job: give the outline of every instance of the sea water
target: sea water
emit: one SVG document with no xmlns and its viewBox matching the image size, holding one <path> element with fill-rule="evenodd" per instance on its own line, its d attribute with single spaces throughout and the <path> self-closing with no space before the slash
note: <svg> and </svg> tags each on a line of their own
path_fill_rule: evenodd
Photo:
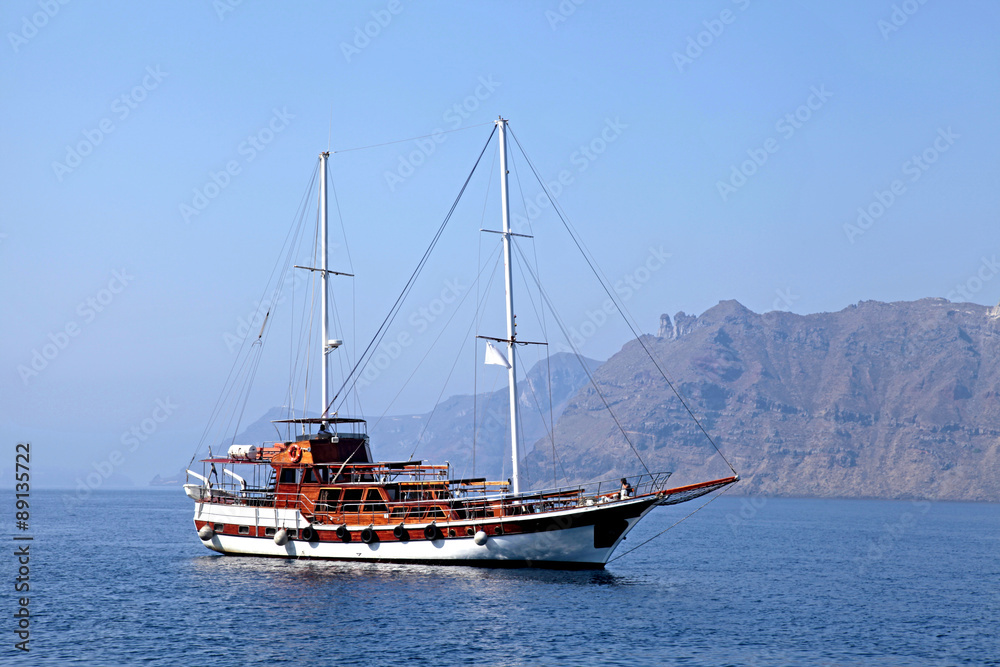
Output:
<svg viewBox="0 0 1000 667">
<path fill-rule="evenodd" d="M 1000 665 L 1000 505 L 938 502 L 775 499 L 723 496 L 647 544 L 610 563 L 605 571 L 575 572 L 365 564 L 220 556 L 202 546 L 192 525 L 192 502 L 179 490 L 96 492 L 81 500 L 69 492 L 32 492 L 30 654 L 14 650 L 15 566 L 10 555 L 3 614 L 7 619 L 1 663 L 40 665 L 392 665 L 410 663 L 432 665 Z M 661 532 L 702 504 L 705 499 L 654 511 L 627 537 L 616 556 Z"/>
</svg>

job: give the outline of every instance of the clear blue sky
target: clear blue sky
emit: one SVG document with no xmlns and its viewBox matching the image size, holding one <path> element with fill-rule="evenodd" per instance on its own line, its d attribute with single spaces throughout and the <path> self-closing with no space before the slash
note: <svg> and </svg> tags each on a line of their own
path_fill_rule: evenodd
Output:
<svg viewBox="0 0 1000 667">
<path fill-rule="evenodd" d="M 1000 297 L 997 176 L 1000 6 L 986 1 L 711 2 L 363 3 L 133 3 L 31 2 L 7 1 L 3 14 L 0 199 L 3 334 L 0 427 L 3 442 L 33 441 L 39 483 L 70 484 L 123 447 L 122 435 L 146 420 L 163 417 L 145 440 L 114 464 L 116 474 L 144 485 L 153 471 L 171 472 L 187 462 L 234 357 L 224 341 L 254 309 L 321 150 L 374 145 L 506 117 L 547 180 L 566 170 L 571 179 L 558 198 L 611 279 L 645 278 L 626 304 L 646 331 L 655 331 L 660 313 L 701 313 L 722 299 L 737 299 L 752 310 L 833 311 L 861 300 L 909 300 L 936 296 L 993 305 Z M 355 271 L 357 339 L 370 335 L 437 227 L 491 128 L 486 126 L 447 135 L 411 174 L 399 164 L 421 148 L 413 141 L 333 155 L 332 167 Z M 500 224 L 492 205 L 482 219 L 485 191 L 472 189 L 476 202 L 462 211 L 400 319 L 412 330 L 411 316 L 476 267 L 480 227 Z M 535 223 L 541 272 L 567 323 L 579 326 L 603 300 L 570 255 L 553 217 L 541 215 Z M 393 411 L 423 411 L 433 404 L 454 356 L 434 351 L 420 387 L 405 392 Z M 263 368 L 248 415 L 279 403 L 288 378 L 280 360 Z M 400 361 L 366 391 L 368 409 L 379 415 L 414 365 Z M 584 354 L 606 359 L 628 339 L 625 327 L 608 323 L 584 342 Z M 197 216 L 183 213 L 229 163 L 236 165 Z M 36 351 L 64 342 L 38 375 L 22 376 Z M 641 273 L 652 250 L 671 254 L 656 271 Z M 525 198 L 537 194 L 521 164 Z M 344 247 L 336 246 L 331 261 L 346 263 Z M 1 461 L 6 485 L 12 461 Z"/>
</svg>

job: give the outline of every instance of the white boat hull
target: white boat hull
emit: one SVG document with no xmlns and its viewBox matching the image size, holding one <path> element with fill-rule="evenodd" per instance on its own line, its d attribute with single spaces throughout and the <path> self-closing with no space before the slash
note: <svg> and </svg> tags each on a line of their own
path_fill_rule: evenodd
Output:
<svg viewBox="0 0 1000 667">
<path fill-rule="evenodd" d="M 405 526 L 415 538 L 405 541 L 376 541 L 366 545 L 355 531 L 350 543 L 335 539 L 336 526 L 311 525 L 318 538 L 313 540 L 292 539 L 280 546 L 269 536 L 214 534 L 201 542 L 208 548 L 223 554 L 293 558 L 513 567 L 601 568 L 634 525 L 656 505 L 647 498 L 612 505 L 581 508 L 552 513 L 506 519 L 505 524 L 545 521 L 551 525 L 568 527 L 492 535 L 481 545 L 464 532 L 475 522 L 459 521 L 437 524 L 444 533 L 453 528 L 459 536 L 428 540 L 422 537 L 425 523 Z M 296 510 L 197 503 L 194 522 L 212 522 L 269 528 L 303 529 L 311 524 Z M 627 523 L 611 543 L 598 545 L 597 530 L 601 515 L 613 511 L 617 519 Z"/>
</svg>

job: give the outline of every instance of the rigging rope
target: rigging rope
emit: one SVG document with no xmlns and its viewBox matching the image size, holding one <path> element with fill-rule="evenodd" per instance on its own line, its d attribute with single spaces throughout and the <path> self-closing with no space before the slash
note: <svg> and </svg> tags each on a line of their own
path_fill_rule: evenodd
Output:
<svg viewBox="0 0 1000 667">
<path fill-rule="evenodd" d="M 549 426 L 547 430 L 552 450 L 553 486 L 558 487 L 557 464 L 562 468 L 565 477 L 565 469 L 558 458 L 556 450 L 554 413 L 551 368 L 551 355 L 546 350 L 546 375 L 549 398 Z M 529 213 L 527 208 L 516 160 L 516 153 L 511 151 L 510 160 L 512 169 L 521 199 L 524 211 L 525 219 L 532 242 L 532 248 L 535 264 L 535 271 L 540 277 L 540 271 L 537 253 L 537 245 L 534 241 L 534 234 Z M 544 306 L 540 311 L 540 322 L 544 340 L 548 340 L 548 334 Z M 539 309 L 535 309 L 534 300 L 531 299 L 533 309 L 538 313 Z M 521 271 L 523 279 L 523 269 Z"/>
<path fill-rule="evenodd" d="M 471 292 L 468 290 L 455 307 L 452 314 L 442 327 L 437 336 L 425 352 L 423 356 L 406 380 L 394 396 L 378 419 L 371 428 L 374 430 L 386 415 L 413 378 L 445 332 L 448 326 L 457 314 L 462 305 Z M 485 268 L 480 271 L 480 276 Z M 468 327 L 471 331 L 472 326 Z"/>
<path fill-rule="evenodd" d="M 283 242 L 281 249 L 266 283 L 258 303 L 262 305 L 271 286 L 275 284 L 273 293 L 267 311 L 273 311 L 277 303 L 277 296 L 280 291 L 280 279 L 275 283 L 275 278 L 284 257 L 284 266 L 279 275 L 283 276 L 288 269 L 291 253 L 301 232 L 306 206 L 317 181 L 319 170 L 317 165 L 313 170 L 312 176 L 301 198 L 296 214 Z M 244 349 L 253 332 L 252 328 L 248 327 L 213 408 L 188 466 L 192 465 L 221 416 L 229 402 L 228 398 L 239 384 L 246 385 L 239 381 L 253 348 L 244 357 Z"/>
<path fill-rule="evenodd" d="M 406 297 L 409 293 L 451 218 L 486 150 L 496 130 L 496 126 L 490 134 L 469 174 L 462 186 L 456 198 L 428 247 L 421 258 L 406 284 L 380 326 L 351 371 L 324 410 L 324 414 L 329 414 L 331 408 L 341 395 L 345 388 L 349 391 L 354 388 L 360 376 L 360 370 L 364 369 L 397 315 Z"/>
<path fill-rule="evenodd" d="M 562 321 L 549 298 L 529 265 L 528 270 L 539 290 L 541 296 L 552 312 L 556 322 L 573 351 L 576 358 L 587 375 L 589 380 L 595 391 L 600 398 L 629 446 L 648 475 L 652 474 L 625 431 L 604 395 L 600 390 L 589 369 L 574 346 Z M 511 243 L 517 251 L 527 265 L 527 260 L 517 243 Z"/>
<path fill-rule="evenodd" d="M 356 314 L 356 281 L 351 280 L 352 310 L 352 342 L 350 346 L 343 346 L 344 354 L 340 356 L 341 373 L 344 373 L 344 363 L 350 366 L 352 362 L 352 356 L 350 351 L 355 349 L 357 319 Z M 352 256 L 350 250 L 343 218 L 334 180 L 331 173 L 330 183 L 333 194 L 345 248 L 348 260 L 348 265 L 352 274 L 356 273 L 354 269 Z M 354 392 L 355 410 L 356 414 L 363 414 L 363 410 L 358 392 Z M 333 171 L 329 160 L 327 166 L 328 172 Z"/>
<path fill-rule="evenodd" d="M 662 531 L 629 550 L 622 553 L 609 560 L 608 563 L 613 562 L 629 554 L 661 536 L 676 526 L 706 507 L 727 492 L 733 487 L 731 485 L 725 487 L 717 494 L 709 500 Z"/>
<path fill-rule="evenodd" d="M 472 450 L 472 457 L 471 476 L 475 477 L 477 436 L 476 420 L 478 396 L 478 342 L 473 344 L 473 365 L 474 385 L 473 389 Z M 487 183 L 487 188 L 484 197 L 484 204 L 481 216 L 480 228 L 485 229 L 485 216 L 493 179 L 493 175 L 497 162 L 496 157 L 499 151 L 499 141 L 490 162 L 491 168 Z M 482 321 L 478 311 L 480 302 L 479 295 L 481 269 L 477 274 L 475 283 L 476 287 L 476 308 L 473 313 L 473 322 L 476 326 L 475 333 L 479 335 L 478 324 Z M 476 264 L 477 270 L 482 264 L 482 233 L 477 238 L 477 259 Z"/>
<path fill-rule="evenodd" d="M 414 444 L 413 449 L 407 460 L 412 460 L 437 410 L 441 403 L 441 398 L 445 392 L 463 351 L 465 346 L 463 345 L 459 347 L 458 352 L 449 372 L 435 401 L 434 406 Z M 470 324 L 463 338 L 467 339 L 473 327 L 473 323 Z"/>
<path fill-rule="evenodd" d="M 521 145 L 515 134 L 511 131 L 517 145 L 561 221 L 580 252 L 584 257 L 588 265 L 628 326 L 636 339 L 686 411 L 722 459 L 735 475 L 735 469 L 722 452 L 714 440 L 669 378 L 643 340 L 644 334 L 640 335 L 630 318 L 626 316 L 624 309 L 609 286 L 607 278 L 600 272 L 577 236 L 552 195 L 535 167 Z"/>
</svg>

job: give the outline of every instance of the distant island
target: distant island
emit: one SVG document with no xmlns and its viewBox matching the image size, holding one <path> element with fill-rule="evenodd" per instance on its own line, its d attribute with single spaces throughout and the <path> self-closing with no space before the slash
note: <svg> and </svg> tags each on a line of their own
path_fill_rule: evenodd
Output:
<svg viewBox="0 0 1000 667">
<path fill-rule="evenodd" d="M 149 482 L 149 486 L 159 487 L 160 486 L 179 486 L 185 483 L 186 471 L 182 469 L 179 473 L 165 477 L 158 474 Z"/>
<path fill-rule="evenodd" d="M 661 316 L 659 331 L 645 341 L 713 438 L 743 477 L 732 493 L 775 496 L 943 499 L 998 502 L 1000 493 L 1000 373 L 993 361 L 1000 350 L 1000 308 L 925 298 L 914 302 L 862 302 L 835 313 L 800 315 L 785 312 L 753 313 L 735 301 L 724 301 L 697 317 L 681 313 Z M 529 370 L 519 393 L 524 408 L 526 441 L 534 443 L 526 457 L 528 478 L 535 487 L 635 474 L 643 469 L 588 380 L 581 362 L 592 374 L 649 469 L 674 471 L 677 484 L 728 471 L 635 340 L 604 363 L 561 353 Z M 388 417 L 372 432 L 373 454 L 384 460 L 404 460 L 413 451 L 417 458 L 447 460 L 461 474 L 472 474 L 472 396 L 451 396 L 429 414 Z M 475 474 L 496 478 L 510 476 L 504 464 L 506 389 L 476 397 L 480 420 L 487 424 L 476 436 Z M 274 436 L 270 413 L 237 437 L 237 442 L 265 441 Z M 555 418 L 555 466 L 546 424 L 550 412 Z M 153 484 L 180 484 L 182 475 L 154 478 Z M 548 406 L 547 374 L 552 376 L 552 406 Z"/>
</svg>

